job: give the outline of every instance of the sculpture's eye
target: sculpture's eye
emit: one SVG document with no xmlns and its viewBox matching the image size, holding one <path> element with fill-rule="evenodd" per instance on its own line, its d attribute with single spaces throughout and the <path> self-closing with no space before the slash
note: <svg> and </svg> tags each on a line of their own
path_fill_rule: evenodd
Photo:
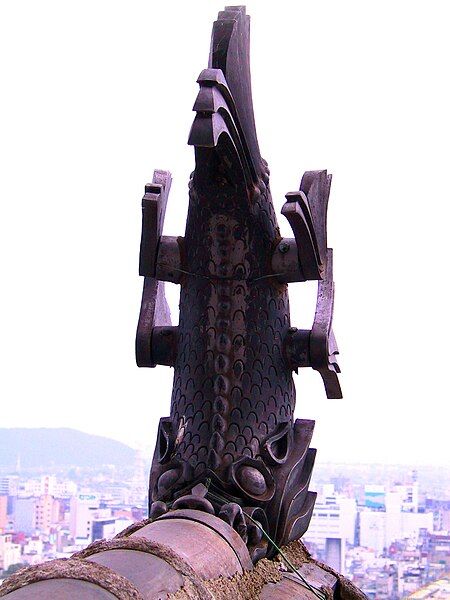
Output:
<svg viewBox="0 0 450 600">
<path fill-rule="evenodd" d="M 261 501 L 268 502 L 273 496 L 275 492 L 275 482 L 269 470 L 261 459 L 254 459 L 247 456 L 243 456 L 231 465 L 231 478 L 233 482 L 246 497 Z"/>
<path fill-rule="evenodd" d="M 263 448 L 264 456 L 273 464 L 283 464 L 286 460 L 289 454 L 292 436 L 291 426 L 289 422 L 281 424 L 276 430 L 275 433 L 268 438 L 264 444 Z"/>
</svg>

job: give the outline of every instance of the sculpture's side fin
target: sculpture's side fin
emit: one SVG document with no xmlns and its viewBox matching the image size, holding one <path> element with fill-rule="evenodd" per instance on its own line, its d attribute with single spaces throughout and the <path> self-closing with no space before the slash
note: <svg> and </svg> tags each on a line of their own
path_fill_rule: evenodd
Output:
<svg viewBox="0 0 450 600">
<path fill-rule="evenodd" d="M 295 371 L 300 367 L 311 367 L 319 372 L 323 381 L 327 398 L 332 399 L 342 399 L 342 393 L 337 375 L 340 371 L 337 361 L 338 348 L 332 328 L 332 324 L 334 301 L 333 260 L 332 250 L 328 249 L 327 255 L 326 268 L 323 278 L 318 283 L 316 310 L 312 330 L 299 330 L 293 327 L 286 339 L 286 357 Z"/>
<path fill-rule="evenodd" d="M 334 301 L 334 288 L 332 262 L 333 259 L 332 250 L 328 248 L 327 257 L 327 267 L 325 276 L 323 280 L 319 281 L 316 312 L 310 338 L 310 355 L 312 368 L 318 371 L 322 377 L 328 398 L 342 398 L 342 394 L 337 374 L 340 370 L 335 356 L 339 353 L 332 328 L 332 324 Z"/>
<path fill-rule="evenodd" d="M 160 243 L 167 201 L 171 183 L 171 175 L 168 171 L 155 170 L 152 182 L 145 186 L 145 193 L 142 200 L 142 231 L 139 267 L 139 274 L 144 276 L 144 282 L 141 305 L 136 337 L 136 362 L 139 367 L 154 367 L 157 363 L 164 364 L 171 364 L 173 357 L 172 349 L 174 345 L 171 341 L 176 334 L 176 327 L 171 327 L 170 311 L 164 293 L 164 282 L 155 279 L 157 264 L 158 248 Z M 163 338 L 163 342 L 154 343 L 154 334 L 155 326 L 159 334 L 164 333 L 164 336 L 158 335 L 158 339 Z M 159 350 L 160 358 L 155 356 L 155 349 Z"/>
<path fill-rule="evenodd" d="M 306 280 L 322 279 L 326 268 L 327 248 L 327 235 L 326 231 L 327 211 L 331 182 L 331 175 L 328 175 L 326 170 L 321 171 L 309 171 L 305 173 L 302 179 L 299 191 L 286 194 L 287 201 L 282 208 L 282 213 L 287 219 L 294 233 L 300 266 Z"/>
<path fill-rule="evenodd" d="M 305 172 L 302 178 L 299 191 L 286 194 L 287 201 L 282 208 L 282 214 L 288 219 L 296 240 L 283 238 L 275 249 L 272 259 L 272 269 L 281 281 L 318 280 L 318 292 L 314 322 L 311 330 L 299 330 L 292 328 L 286 339 L 285 349 L 288 360 L 295 371 L 300 367 L 311 367 L 319 372 L 322 378 L 328 398 L 343 398 L 337 374 L 340 370 L 335 356 L 339 353 L 332 329 L 332 322 L 334 302 L 334 293 L 332 249 L 327 248 L 327 210 L 332 177 L 325 170 Z"/>
<path fill-rule="evenodd" d="M 145 189 L 145 193 L 142 199 L 142 227 L 139 266 L 139 275 L 144 276 L 154 277 L 156 268 L 157 252 L 160 237 L 162 232 L 167 202 L 172 180 L 171 175 L 168 171 L 155 170 L 154 173 L 152 183 L 146 184 Z"/>
</svg>

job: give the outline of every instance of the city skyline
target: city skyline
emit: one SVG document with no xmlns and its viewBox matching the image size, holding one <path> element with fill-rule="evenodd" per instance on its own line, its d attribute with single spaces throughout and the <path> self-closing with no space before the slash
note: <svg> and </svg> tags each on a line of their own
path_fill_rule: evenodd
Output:
<svg viewBox="0 0 450 600">
<path fill-rule="evenodd" d="M 372 600 L 395 600 L 420 597 L 420 590 L 426 587 L 448 589 L 450 528 L 450 482 L 423 470 L 409 470 L 405 468 L 378 470 L 372 467 L 370 472 L 355 465 L 351 468 L 331 469 L 316 469 L 314 487 L 318 493 L 311 522 L 303 540 L 312 555 L 345 575 Z M 54 474 L 51 469 L 16 475 L 0 474 L 0 581 L 23 565 L 34 565 L 57 558 L 66 558 L 95 540 L 112 538 L 133 522 L 146 517 L 147 491 L 146 475 L 141 453 L 136 452 L 134 460 L 124 469 L 102 468 L 67 469 Z"/>
</svg>

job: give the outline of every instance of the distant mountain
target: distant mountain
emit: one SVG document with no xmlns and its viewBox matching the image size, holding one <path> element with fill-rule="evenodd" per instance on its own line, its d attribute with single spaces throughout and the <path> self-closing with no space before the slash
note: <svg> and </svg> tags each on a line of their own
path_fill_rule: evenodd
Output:
<svg viewBox="0 0 450 600">
<path fill-rule="evenodd" d="M 22 468 L 26 469 L 30 468 L 49 467 L 57 468 L 70 466 L 81 467 L 92 467 L 110 464 L 119 467 L 133 464 L 135 457 L 135 450 L 120 442 L 104 437 L 89 434 L 69 428 L 0 428 L 0 468 L 13 468 L 17 463 L 18 456 Z"/>
</svg>

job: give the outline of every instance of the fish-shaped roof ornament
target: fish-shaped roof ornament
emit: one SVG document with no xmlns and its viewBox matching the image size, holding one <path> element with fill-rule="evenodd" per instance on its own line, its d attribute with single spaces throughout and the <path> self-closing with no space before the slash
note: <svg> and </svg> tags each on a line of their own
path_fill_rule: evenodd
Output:
<svg viewBox="0 0 450 600">
<path fill-rule="evenodd" d="M 332 328 L 333 302 L 332 251 L 327 248 L 326 218 L 331 179 L 325 170 L 305 172 L 298 191 L 288 193 L 282 211 L 292 228 L 293 238 L 281 237 L 271 198 L 268 163 L 260 155 L 253 113 L 249 53 L 249 18 L 243 6 L 225 8 L 214 23 L 208 67 L 199 74 L 200 89 L 194 105 L 195 116 L 188 141 L 195 149 L 195 169 L 189 182 L 189 205 L 184 238 L 161 235 L 171 181 L 171 173 L 156 170 L 142 200 L 142 233 L 139 273 L 145 277 L 136 344 L 138 366 L 170 365 L 175 370 L 169 417 L 161 418 L 150 478 L 149 504 L 150 516 L 156 517 L 173 509 L 195 509 L 220 516 L 238 531 L 246 543 L 254 561 L 273 552 L 262 529 L 280 546 L 303 535 L 309 525 L 316 494 L 307 490 L 316 450 L 309 448 L 315 422 L 294 418 L 295 392 L 292 373 L 300 367 L 311 367 L 321 374 L 328 398 L 341 398 L 336 357 L 338 351 Z M 318 280 L 317 310 L 311 330 L 298 330 L 290 324 L 288 283 Z M 179 325 L 173 327 L 164 293 L 165 280 L 181 285 Z"/>
</svg>

